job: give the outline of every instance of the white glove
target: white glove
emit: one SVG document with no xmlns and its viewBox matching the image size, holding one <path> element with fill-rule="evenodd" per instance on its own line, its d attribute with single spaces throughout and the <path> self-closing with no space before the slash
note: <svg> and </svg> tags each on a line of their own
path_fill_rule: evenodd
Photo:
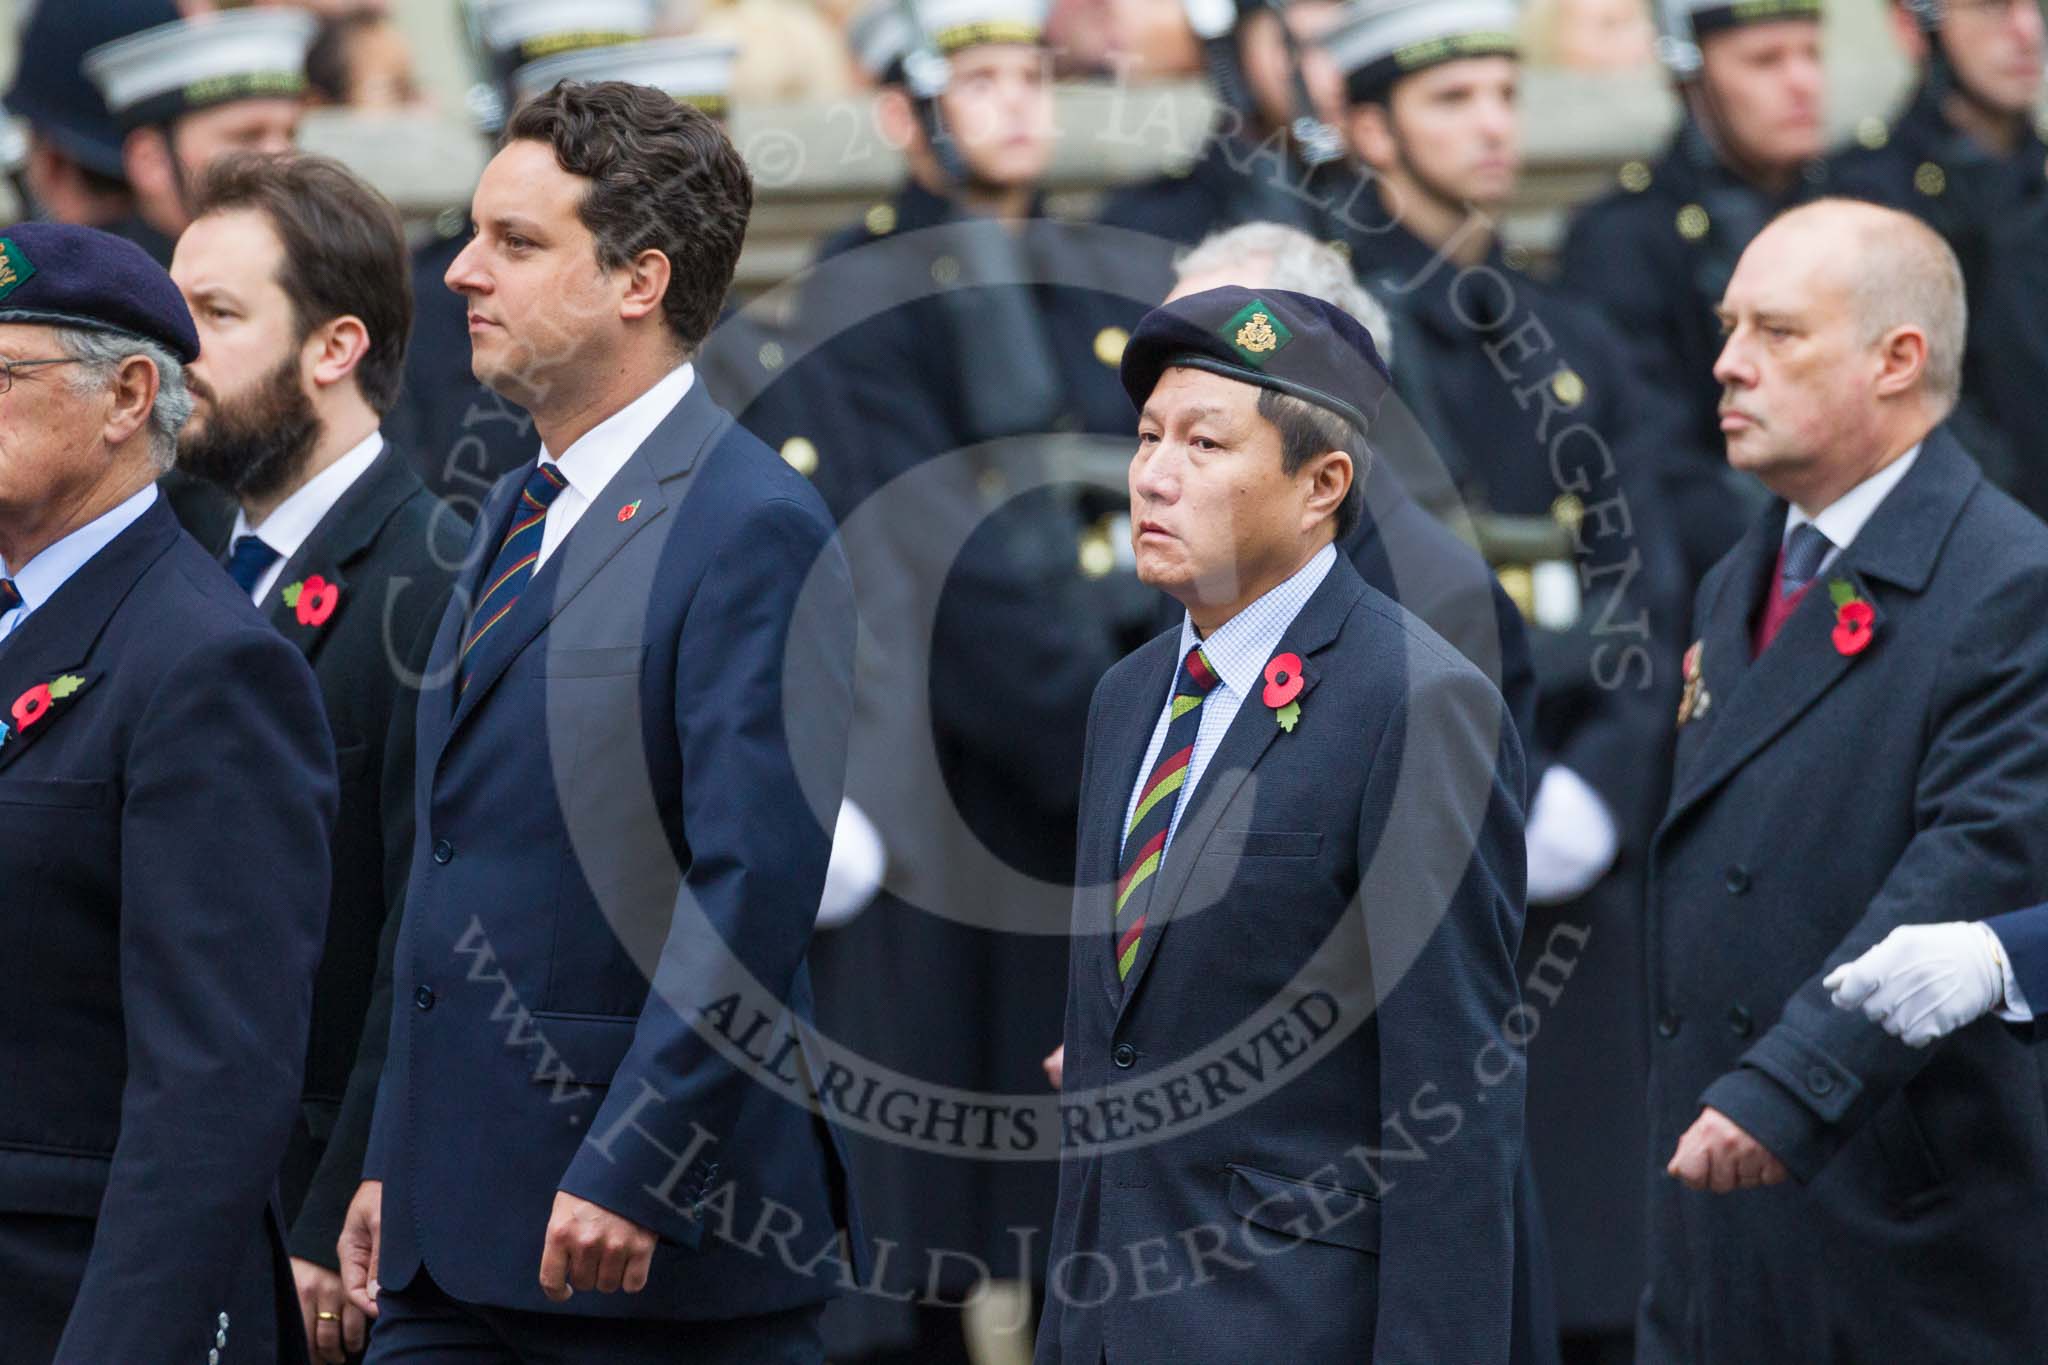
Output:
<svg viewBox="0 0 2048 1365">
<path fill-rule="evenodd" d="M 1579 775 L 1559 763 L 1546 768 L 1531 806 L 1525 830 L 1529 903 L 1537 905 L 1557 905 L 1587 893 L 1612 867 L 1620 851 L 1618 826 L 1604 801 Z"/>
<path fill-rule="evenodd" d="M 2006 995 L 2003 951 L 1993 931 L 1979 921 L 1901 926 L 1857 959 L 1836 968 L 1822 981 L 1837 1008 L 1860 1009 L 1869 1019 L 1912 1047 L 1923 1047 L 1994 1010 Z"/>
<path fill-rule="evenodd" d="M 872 902 L 881 886 L 886 864 L 886 851 L 878 830 L 859 808 L 846 799 L 838 812 L 828 868 L 817 919 L 818 929 L 835 928 L 853 919 Z"/>
</svg>

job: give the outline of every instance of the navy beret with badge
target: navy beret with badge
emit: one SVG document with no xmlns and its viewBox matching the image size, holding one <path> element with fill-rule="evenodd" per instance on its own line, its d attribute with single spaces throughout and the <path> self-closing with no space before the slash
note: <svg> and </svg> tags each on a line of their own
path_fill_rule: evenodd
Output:
<svg viewBox="0 0 2048 1365">
<path fill-rule="evenodd" d="M 186 303 L 170 276 L 142 248 L 123 238 L 93 228 L 57 223 L 22 223 L 0 235 L 0 324 L 21 323 L 77 328 L 145 339 L 159 344 L 187 365 L 199 357 L 200 343 Z"/>
<path fill-rule="evenodd" d="M 1338 414 L 1363 432 L 1371 429 L 1392 379 L 1367 329 L 1348 313 L 1327 301 L 1289 291 L 1231 286 L 1190 295 L 1163 304 L 1146 314 L 1130 337 L 1121 361 L 1120 380 L 1135 407 L 1142 409 L 1167 368 L 1187 367 L 1294 396 Z"/>
</svg>

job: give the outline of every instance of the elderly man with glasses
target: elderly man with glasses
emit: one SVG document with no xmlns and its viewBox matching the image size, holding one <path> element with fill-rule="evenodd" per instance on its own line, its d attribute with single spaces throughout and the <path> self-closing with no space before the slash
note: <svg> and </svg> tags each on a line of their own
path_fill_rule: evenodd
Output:
<svg viewBox="0 0 2048 1365">
<path fill-rule="evenodd" d="M 329 730 L 308 666 L 177 523 L 155 487 L 191 407 L 183 372 L 199 351 L 193 322 L 172 280 L 135 245 L 87 227 L 28 223 L 0 237 L 0 889 L 11 932 L 0 958 L 0 1045 L 7 1101 L 0 1109 L 0 1310 L 10 1362 L 302 1359 L 303 1332 L 279 1329 L 281 1238 L 268 1204 L 298 1103 L 313 976 L 326 912 L 337 785 Z"/>
</svg>

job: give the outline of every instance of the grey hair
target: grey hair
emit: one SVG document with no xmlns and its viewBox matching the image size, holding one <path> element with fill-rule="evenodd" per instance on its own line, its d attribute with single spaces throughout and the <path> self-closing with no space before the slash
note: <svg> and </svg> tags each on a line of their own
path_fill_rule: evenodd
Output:
<svg viewBox="0 0 2048 1365">
<path fill-rule="evenodd" d="M 68 327 L 53 328 L 59 350 L 79 364 L 73 382 L 78 392 L 92 394 L 110 383 L 123 360 L 139 355 L 151 361 L 158 373 L 158 390 L 149 423 L 149 451 L 160 473 L 169 471 L 175 462 L 180 434 L 194 409 L 182 363 L 160 344 L 134 335 Z"/>
<path fill-rule="evenodd" d="M 1924 386 L 1944 418 L 1955 409 L 1962 391 L 1968 324 L 1967 290 L 1962 268 L 1954 250 L 1940 234 L 1907 213 L 1888 213 L 1884 223 L 1867 225 L 1862 233 L 1864 252 L 1855 289 L 1857 314 L 1864 343 L 1872 346 L 1893 329 L 1908 325 L 1922 331 L 1926 339 Z"/>
<path fill-rule="evenodd" d="M 1252 222 L 1210 235 L 1177 257 L 1176 270 L 1181 277 L 1226 272 L 1241 267 L 1247 258 L 1261 258 L 1269 264 L 1265 285 L 1320 299 L 1345 311 L 1366 328 L 1387 365 L 1393 364 L 1393 330 L 1387 309 L 1357 281 L 1352 263 L 1344 253 L 1305 232 L 1279 222 Z"/>
</svg>

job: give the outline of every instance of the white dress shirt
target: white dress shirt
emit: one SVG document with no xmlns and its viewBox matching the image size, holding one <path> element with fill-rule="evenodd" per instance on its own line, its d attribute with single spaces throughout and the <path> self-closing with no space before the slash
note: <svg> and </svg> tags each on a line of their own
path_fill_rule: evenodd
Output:
<svg viewBox="0 0 2048 1365">
<path fill-rule="evenodd" d="M 1919 456 L 1922 446 L 1918 443 L 1891 464 L 1857 485 L 1816 515 L 1810 515 L 1794 503 L 1789 509 L 1782 543 L 1789 542 L 1790 534 L 1801 525 L 1812 523 L 1835 548 L 1825 556 L 1815 577 L 1825 573 L 1851 544 L 1888 495 L 1904 478 Z"/>
<path fill-rule="evenodd" d="M 693 366 L 685 362 L 638 397 L 585 434 L 557 458 L 542 445 L 540 460 L 553 463 L 567 483 L 549 508 L 543 527 L 543 540 L 533 570 L 537 573 L 632 455 L 648 439 L 687 394 L 694 380 Z"/>
<path fill-rule="evenodd" d="M 153 482 L 128 499 L 44 549 L 18 571 L 13 571 L 0 559 L 0 578 L 12 578 L 23 602 L 0 615 L 0 641 L 4 641 L 23 621 L 58 591 L 67 580 L 150 509 L 159 494 Z"/>
<path fill-rule="evenodd" d="M 238 511 L 228 546 L 253 533 L 278 554 L 278 558 L 256 581 L 250 594 L 252 602 L 261 605 L 276 585 L 289 561 L 303 546 L 329 512 L 373 464 L 385 445 L 381 431 L 373 431 L 370 436 L 329 465 L 280 503 L 259 526 L 251 527 L 245 512 Z"/>
<path fill-rule="evenodd" d="M 1190 616 L 1183 616 L 1174 682 L 1170 684 L 1128 803 L 1122 831 L 1127 831 L 1148 778 L 1159 758 L 1171 720 L 1171 704 L 1181 662 L 1198 643 L 1220 681 L 1204 701 L 1185 781 L 1169 823 L 1167 848 L 1209 763 L 1245 700 L 1264 687 L 1264 669 L 1277 651 L 1284 634 L 1330 571 L 1336 560 L 1335 546 L 1326 546 L 1290 578 L 1271 589 L 1204 639 L 1197 635 Z"/>
</svg>

